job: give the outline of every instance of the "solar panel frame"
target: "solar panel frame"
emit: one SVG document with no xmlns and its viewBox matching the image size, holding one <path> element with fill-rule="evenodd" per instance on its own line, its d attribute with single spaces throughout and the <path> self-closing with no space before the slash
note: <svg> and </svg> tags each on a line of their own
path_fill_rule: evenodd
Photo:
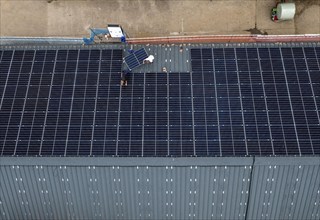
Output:
<svg viewBox="0 0 320 220">
<path fill-rule="evenodd" d="M 124 58 L 124 61 L 126 65 L 129 70 L 132 70 L 138 67 L 143 64 L 143 60 L 145 60 L 148 56 L 147 52 L 146 52 L 145 48 L 141 48 L 135 51 L 134 51 L 130 54 Z"/>
</svg>

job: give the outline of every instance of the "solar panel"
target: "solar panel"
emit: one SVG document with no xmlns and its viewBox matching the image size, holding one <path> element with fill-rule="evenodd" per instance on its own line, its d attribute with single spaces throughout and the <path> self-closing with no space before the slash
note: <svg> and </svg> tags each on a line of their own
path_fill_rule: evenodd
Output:
<svg viewBox="0 0 320 220">
<path fill-rule="evenodd" d="M 205 86 L 192 85 L 193 90 L 201 95 L 192 94 L 200 97 L 204 94 L 204 99 L 209 93 L 216 98 L 216 124 L 211 126 L 216 128 L 216 132 L 209 135 L 208 131 L 202 130 L 203 134 L 194 139 L 205 142 L 216 136 L 219 143 L 212 145 L 206 142 L 207 147 L 216 146 L 224 156 L 231 155 L 241 156 L 246 155 L 291 155 L 320 154 L 319 95 L 320 70 L 319 62 L 320 58 L 316 53 L 320 48 L 308 47 L 304 48 L 215 48 L 191 49 L 192 67 L 192 76 L 196 83 L 200 83 L 206 77 L 213 76 L 215 83 L 212 90 L 203 93 Z M 196 105 L 202 105 L 203 102 L 196 101 Z M 206 120 L 201 119 L 202 126 Z M 206 116 L 208 112 L 203 114 Z"/>
<path fill-rule="evenodd" d="M 147 58 L 148 56 L 147 52 L 146 52 L 145 48 L 141 48 L 141 49 L 134 51 L 129 55 L 124 58 L 125 63 L 129 69 L 130 70 L 131 70 L 138 67 L 143 64 L 143 60 Z"/>
<path fill-rule="evenodd" d="M 102 152 L 104 145 L 96 145 L 93 133 L 103 115 L 107 115 L 105 106 L 108 95 L 117 95 L 118 86 L 122 67 L 122 50 L 17 50 L 13 51 L 1 51 L 0 68 L 1 79 L 0 92 L 1 101 L 0 116 L 0 155 L 90 155 Z M 114 84 L 113 91 L 109 88 Z"/>
<path fill-rule="evenodd" d="M 191 72 L 155 73 L 136 73 L 129 76 L 128 86 L 121 88 L 119 84 L 122 65 L 122 50 L 20 50 L 0 52 L 0 149 L 1 155 L 82 156 L 238 156 L 255 155 L 259 156 L 280 155 L 320 155 L 320 122 L 319 118 L 320 98 L 320 50 L 317 46 L 303 48 L 199 48 L 191 49 Z M 143 50 L 136 54 L 138 62 L 143 62 Z"/>
</svg>

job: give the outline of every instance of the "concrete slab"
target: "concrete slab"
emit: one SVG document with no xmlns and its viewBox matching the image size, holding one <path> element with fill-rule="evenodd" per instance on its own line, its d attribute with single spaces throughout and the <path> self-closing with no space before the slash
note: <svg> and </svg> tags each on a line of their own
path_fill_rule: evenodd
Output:
<svg viewBox="0 0 320 220">
<path fill-rule="evenodd" d="M 178 17 L 167 22 L 171 25 L 171 30 L 174 31 L 180 30 L 179 34 L 185 35 L 202 34 L 231 34 L 240 33 L 244 34 L 250 27 L 254 26 L 254 19 L 255 5 L 251 3 L 254 1 L 199 1 L 195 4 L 191 4 L 187 1 L 180 2 L 178 1 L 173 1 L 172 7 L 176 9 L 175 12 Z"/>
<path fill-rule="evenodd" d="M 267 34 L 276 34 L 274 35 L 283 34 L 295 34 L 295 25 L 294 20 L 288 21 L 277 22 L 277 23 L 272 21 L 271 18 L 271 9 L 276 6 L 275 5 L 275 1 L 271 1 L 261 0 L 257 2 L 257 9 L 256 24 L 256 28 L 262 32 L 260 33 Z"/>
<path fill-rule="evenodd" d="M 48 7 L 48 36 L 82 36 L 87 33 L 88 27 L 105 27 L 107 23 L 120 23 L 130 35 L 135 37 L 154 36 L 206 34 L 234 34 L 239 32 L 246 33 L 245 30 L 250 28 L 254 24 L 254 20 L 250 11 L 255 11 L 255 5 L 248 1 L 211 1 L 213 2 L 202 1 L 197 2 L 193 1 L 113 1 L 107 4 L 101 4 L 97 5 L 95 0 L 82 4 L 77 1 L 65 1 L 63 2 L 52 2 Z M 244 18 L 239 20 L 226 19 L 227 14 L 233 14 L 234 17 L 241 16 Z M 250 9 L 243 12 L 238 10 L 243 4 Z"/>
<path fill-rule="evenodd" d="M 24 36 L 55 37 L 59 36 L 74 37 L 88 36 L 88 27 L 104 27 L 109 23 L 120 23 L 131 37 L 142 37 L 207 34 L 270 34 L 305 34 L 320 33 L 320 14 L 319 10 L 320 0 L 296 0 L 298 12 L 295 20 L 278 23 L 271 22 L 270 11 L 275 4 L 275 0 L 177 0 L 173 1 L 167 0 L 114 0 L 110 1 L 96 0 L 87 1 L 75 0 L 0 0 L 0 36 Z"/>
<path fill-rule="evenodd" d="M 0 26 L 0 35 L 3 36 L 47 36 L 47 23 L 48 19 L 47 12 L 47 1 L 40 0 L 28 1 L 30 0 L 20 1 L 12 1 L 0 0 L 0 17 L 1 21 Z"/>
<path fill-rule="evenodd" d="M 320 31 L 320 5 L 313 5 L 303 10 L 303 13 L 297 15 L 295 19 L 296 29 L 296 33 L 298 34 L 311 33 L 315 34 L 318 33 L 319 35 Z"/>
<path fill-rule="evenodd" d="M 79 37 L 88 35 L 87 31 L 89 27 L 95 27 L 94 20 L 99 20 L 94 18 L 97 13 L 92 10 L 92 7 L 90 7 L 90 3 L 86 4 L 82 3 L 79 1 L 53 1 L 48 6 L 48 15 L 47 13 L 48 21 L 48 36 L 63 36 L 72 37 L 70 36 Z"/>
</svg>

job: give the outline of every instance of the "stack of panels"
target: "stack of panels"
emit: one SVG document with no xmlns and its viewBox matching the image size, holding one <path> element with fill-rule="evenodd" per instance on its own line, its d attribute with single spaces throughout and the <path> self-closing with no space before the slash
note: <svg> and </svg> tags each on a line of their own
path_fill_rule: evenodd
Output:
<svg viewBox="0 0 320 220">
<path fill-rule="evenodd" d="M 320 48 L 306 47 L 308 48 L 253 48 L 195 49 L 191 50 L 193 85 L 193 90 L 197 83 L 204 91 L 201 97 L 204 101 L 209 97 L 215 97 L 215 108 L 208 110 L 216 113 L 216 120 L 213 126 L 217 131 L 214 137 L 208 133 L 204 139 L 211 139 L 217 137 L 222 152 L 233 152 L 237 155 L 239 151 L 246 152 L 251 155 L 320 155 L 320 127 L 319 123 L 320 95 Z M 194 92 L 194 100 L 197 98 Z"/>
<path fill-rule="evenodd" d="M 147 52 L 146 52 L 145 48 L 138 49 L 140 50 L 135 51 L 129 55 L 124 58 L 125 63 L 127 66 L 129 70 L 133 70 L 133 69 L 138 67 L 143 64 L 143 60 L 147 58 L 148 56 Z"/>
</svg>

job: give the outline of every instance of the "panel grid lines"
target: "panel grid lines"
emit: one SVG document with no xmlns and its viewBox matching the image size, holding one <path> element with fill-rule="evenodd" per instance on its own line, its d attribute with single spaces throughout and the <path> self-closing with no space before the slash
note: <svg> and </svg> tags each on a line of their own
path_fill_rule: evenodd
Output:
<svg viewBox="0 0 320 220">
<path fill-rule="evenodd" d="M 120 139 L 119 141 L 120 137 L 119 139 L 120 135 L 119 137 L 120 129 L 120 116 L 121 112 L 120 111 L 121 107 L 121 103 L 120 99 L 118 101 L 119 109 L 117 113 L 117 124 L 116 122 L 117 129 L 116 144 L 116 155 L 120 155 L 119 152 L 119 143 Z M 119 98 L 121 97 L 122 91 L 122 89 L 120 89 L 119 92 Z M 112 67 L 111 68 L 112 70 Z M 110 86 L 111 88 L 111 85 Z"/>
<path fill-rule="evenodd" d="M 308 79 L 309 79 L 311 85 L 312 95 L 314 103 L 317 103 L 315 97 L 316 97 L 312 83 L 311 77 L 310 75 L 310 71 L 311 71 L 308 66 L 307 64 L 308 75 Z M 315 107 L 319 123 L 320 123 L 320 116 L 318 105 L 315 105 Z M 316 61 L 317 60 L 319 70 L 320 72 L 320 55 L 319 53 L 319 58 L 315 52 L 315 56 L 317 57 Z M 305 49 L 304 52 L 304 58 L 307 59 L 305 52 Z M 318 87 L 319 85 L 320 87 L 320 80 L 319 80 L 318 84 L 319 83 Z M 313 50 L 315 49 L 313 48 L 312 48 Z"/>
<path fill-rule="evenodd" d="M 59 125 L 60 114 L 61 114 L 63 110 L 62 109 L 63 106 L 61 104 L 63 100 L 64 99 L 63 94 L 64 87 L 62 87 L 60 91 L 59 98 L 58 110 L 56 120 L 54 127 L 54 134 L 52 152 L 50 152 L 54 155 L 60 155 L 65 152 L 65 148 L 63 146 L 63 149 L 59 149 L 60 143 L 58 145 L 57 141 L 59 142 L 61 141 L 60 136 L 57 136 L 58 130 L 60 128 Z M 63 75 L 61 85 L 64 85 L 65 83 L 66 74 L 64 74 Z M 54 76 L 59 73 L 54 72 L 53 74 L 53 78 Z M 65 73 L 66 68 L 66 64 L 64 67 L 64 71 L 63 72 Z M 79 148 L 78 146 L 78 150 L 77 154 L 79 154 Z M 82 116 L 81 119 L 82 121 Z M 57 55 L 58 57 L 58 54 Z"/>
<path fill-rule="evenodd" d="M 276 111 L 278 112 L 279 116 L 280 124 L 282 135 L 282 139 L 285 139 L 284 127 L 284 123 L 282 118 L 283 116 L 281 115 L 281 111 L 279 103 L 279 97 L 276 87 L 274 91 L 275 93 L 276 106 L 277 110 Z M 276 84 L 274 80 L 273 67 L 271 63 L 270 67 L 271 69 L 272 79 L 273 85 L 277 85 Z M 288 150 L 287 143 L 285 140 L 283 143 L 286 152 L 286 156 L 288 154 Z M 276 139 L 278 138 L 274 138 L 272 139 Z M 268 98 L 268 96 L 265 97 Z M 270 54 L 269 57 L 270 59 Z M 271 127 L 272 128 L 273 130 L 273 127 Z M 272 124 L 270 125 L 272 126 Z M 291 108 L 292 110 L 292 107 Z"/>
<path fill-rule="evenodd" d="M 3 92 L 1 97 L 1 101 L 0 106 L 2 110 L 3 108 L 3 104 L 5 96 L 6 88 L 7 88 L 7 84 L 9 76 L 8 74 L 5 78 L 5 83 Z M 3 154 L 5 143 L 5 139 L 7 135 L 7 131 L 8 127 L 6 128 L 1 128 L 1 130 L 5 129 L 5 133 L 2 145 L 0 151 L 1 149 L 1 154 Z M 9 67 L 8 65 L 8 71 L 10 71 L 12 64 L 12 60 L 13 60 L 12 58 L 13 54 L 14 50 L 11 55 Z M 5 71 L 3 70 L 2 69 L 3 68 L 5 67 L 2 67 L 4 65 L 1 65 L 1 73 Z M 10 125 L 9 124 L 9 119 L 8 121 L 6 126 Z M 12 106 L 10 109 L 12 110 Z"/>
<path fill-rule="evenodd" d="M 195 123 L 194 114 L 195 110 L 194 103 L 194 99 L 193 88 L 194 87 L 190 86 L 190 93 L 192 98 L 191 99 L 191 109 L 192 115 L 191 113 L 192 125 L 193 125 L 192 128 L 192 134 L 193 150 L 193 155 L 196 155 L 196 150 L 195 145 L 196 147 L 195 136 L 195 125 L 194 127 Z M 192 79 L 192 73 L 189 73 L 190 79 Z"/>
<path fill-rule="evenodd" d="M 313 87 L 311 83 L 310 72 L 308 65 L 306 65 L 309 82 L 312 93 L 312 95 L 314 103 L 316 103 L 315 96 L 313 89 Z M 308 119 L 306 112 L 305 101 L 303 104 L 303 108 L 305 120 L 307 123 Z M 312 139 L 310 129 L 309 124 L 307 124 L 308 131 L 308 135 L 310 140 Z M 319 123 L 320 123 L 319 111 L 317 107 L 317 105 L 314 106 L 317 114 Z M 315 154 L 315 150 L 314 149 L 315 147 L 313 142 L 311 140 L 312 153 Z M 305 50 L 303 50 L 303 55 L 305 60 L 307 60 Z M 301 87 L 299 84 L 300 93 L 302 94 L 301 91 Z M 305 99 L 303 96 L 302 99 Z M 319 68 L 320 70 L 320 65 Z"/>
<path fill-rule="evenodd" d="M 302 104 L 303 113 L 305 121 L 306 123 L 307 121 L 306 110 L 304 104 L 304 98 L 305 97 L 301 96 Z M 300 142 L 300 138 L 298 138 L 297 125 L 296 121 L 295 121 L 294 121 L 296 126 L 297 138 L 299 146 L 299 152 L 301 156 L 301 151 Z M 302 96 L 302 90 L 300 84 L 300 80 L 298 76 L 297 76 L 299 92 Z M 308 133 L 308 139 L 310 139 L 311 141 L 311 137 L 309 128 L 309 124 L 306 124 Z M 314 149 L 312 141 L 310 143 L 312 152 L 314 155 Z M 296 70 L 297 70 L 297 65 L 295 59 L 294 61 L 294 65 Z M 293 113 L 292 115 L 294 119 L 295 120 L 295 117 Z M 308 76 L 309 79 L 309 73 L 306 73 Z M 304 53 L 303 51 L 303 55 L 304 57 Z M 294 109 L 291 110 L 294 111 Z M 314 95 L 313 93 L 312 95 Z M 311 87 L 312 89 L 312 86 Z"/>
<path fill-rule="evenodd" d="M 320 83 L 319 48 L 309 47 L 211 48 L 191 48 L 191 72 L 147 73 L 129 73 L 128 87 L 119 86 L 122 69 L 122 50 L 87 49 L 35 50 L 20 50 L 0 52 L 1 101 L 0 110 L 0 139 L 1 155 L 26 156 L 99 156 L 160 157 L 225 156 L 320 155 L 320 120 L 319 116 L 320 96 Z M 159 60 L 167 58 L 168 48 L 163 48 L 164 54 Z"/>
<path fill-rule="evenodd" d="M 175 140 L 178 142 L 178 146 L 177 147 L 181 149 L 175 149 L 175 154 L 180 156 L 183 155 L 182 140 L 183 140 L 182 137 L 182 114 L 181 110 L 182 112 L 181 103 L 181 98 L 179 100 L 179 104 L 178 108 L 179 106 L 178 112 L 179 110 L 179 140 Z M 180 85 L 176 85 L 179 87 L 178 94 L 179 92 L 179 97 L 181 97 L 181 86 Z M 180 83 L 180 74 L 178 77 Z M 169 135 L 170 133 L 170 128 L 169 130 Z M 180 155 L 178 153 L 179 151 Z"/>
<path fill-rule="evenodd" d="M 290 111 L 291 117 L 292 115 L 294 130 L 295 128 L 295 135 L 297 142 L 296 140 L 298 147 L 299 155 L 301 155 L 300 144 L 298 140 L 297 132 L 297 128 L 295 120 L 293 113 L 293 110 L 292 101 L 289 94 L 290 93 L 288 85 L 287 77 L 286 74 L 284 74 L 285 78 L 286 86 L 287 88 L 287 92 L 289 97 L 290 109 L 291 107 Z M 279 105 L 279 100 L 278 98 L 279 110 L 281 110 L 280 103 Z M 282 58 L 281 50 L 279 50 L 281 58 Z M 281 115 L 281 120 L 283 124 L 283 119 L 281 114 L 280 117 Z M 278 97 L 278 92 L 276 89 L 276 93 Z M 286 146 L 287 148 L 287 152 L 288 150 L 288 145 Z M 283 64 L 282 63 L 282 68 L 284 68 Z M 272 71 L 274 67 L 272 65 Z"/>
<path fill-rule="evenodd" d="M 98 88 L 96 88 L 95 99 L 94 106 L 93 123 L 92 128 L 92 132 L 91 137 L 92 137 L 91 141 L 90 152 L 90 156 L 94 155 L 93 154 L 93 145 L 95 140 L 94 139 L 94 133 L 96 125 L 95 123 L 96 121 L 97 106 L 98 94 Z M 98 66 L 98 73 L 101 72 L 101 63 L 100 65 L 101 58 L 101 52 L 99 49 L 98 54 L 99 52 L 98 61 L 99 65 Z M 97 74 L 97 87 L 99 86 L 98 82 L 100 82 L 100 74 Z M 92 60 L 92 58 L 96 58 L 95 59 L 98 57 L 93 57 L 92 53 L 92 50 L 90 53 L 90 60 Z M 74 97 L 73 95 L 72 98 Z"/>
<path fill-rule="evenodd" d="M 4 152 L 6 143 L 10 142 L 11 141 L 7 139 L 8 137 L 8 132 L 10 128 L 9 126 L 11 121 L 12 121 L 12 116 L 14 104 L 14 102 L 13 100 L 10 108 L 10 112 L 9 114 L 7 127 L 5 133 L 5 137 L 3 141 L 2 154 L 8 154 Z M 14 141 L 12 141 L 11 146 L 14 149 L 10 149 L 11 152 L 15 153 L 16 151 L 16 143 L 18 142 L 18 138 Z M 12 99 L 15 99 L 17 92 L 17 90 L 19 82 L 20 77 L 18 76 L 17 78 L 15 91 L 14 92 L 14 98 Z M 20 132 L 20 125 L 18 128 L 17 138 L 19 136 Z M 16 52 L 15 50 L 12 56 L 12 60 L 14 60 L 14 56 Z M 22 112 L 24 112 L 25 104 L 25 99 L 24 102 Z M 12 66 L 12 62 L 11 60 L 10 71 L 11 71 Z M 20 65 L 20 69 L 21 71 L 21 66 L 23 65 Z M 30 79 L 29 77 L 29 81 L 30 83 Z M 5 96 L 5 92 L 4 90 L 4 94 Z M 7 85 L 8 81 L 6 84 Z M 2 105 L 1 107 L 3 107 Z M 13 128 L 12 130 L 14 130 Z M 11 135 L 10 133 L 9 135 Z"/>
<path fill-rule="evenodd" d="M 170 101 L 169 97 L 170 93 L 169 86 L 169 78 L 170 77 L 166 76 L 166 82 L 167 80 L 166 85 L 167 95 L 166 99 L 167 103 L 166 109 L 167 113 L 167 126 L 166 124 L 167 130 L 166 140 L 167 142 L 167 155 L 170 155 L 170 107 L 169 105 Z"/>
<path fill-rule="evenodd" d="M 73 110 L 74 103 L 75 97 L 74 99 L 76 85 L 77 75 L 77 71 L 75 71 L 75 79 L 73 83 L 72 96 L 71 100 L 71 104 L 70 108 L 69 115 L 70 116 L 68 120 L 67 135 L 65 142 L 65 146 L 69 146 L 68 145 L 69 139 L 70 138 L 69 133 L 70 135 L 71 121 L 71 117 Z M 76 70 L 78 69 L 79 59 L 79 52 L 78 55 L 76 63 Z M 66 147 L 65 147 L 64 152 L 64 156 L 66 156 L 69 149 Z M 69 50 L 67 53 L 67 57 L 69 58 L 70 54 Z"/>
<path fill-rule="evenodd" d="M 140 50 L 134 51 L 130 54 L 124 58 L 125 63 L 130 71 L 138 67 L 143 64 L 144 58 L 145 60 L 148 56 L 146 51 L 145 48 L 141 48 Z"/>
<path fill-rule="evenodd" d="M 221 140 L 220 136 L 221 138 L 221 134 L 220 127 L 221 127 L 220 122 L 219 112 L 218 109 L 219 111 L 218 101 L 217 101 L 219 97 L 218 96 L 217 86 L 214 87 L 215 91 L 216 106 L 215 106 L 216 108 L 217 122 L 218 138 L 219 136 L 218 141 L 219 153 L 219 157 L 220 156 L 224 155 L 222 153 Z M 216 74 L 212 74 L 214 75 L 214 82 L 217 83 L 217 79 Z M 215 60 L 213 60 L 214 66 L 215 64 Z"/>
<path fill-rule="evenodd" d="M 232 120 L 232 109 L 231 105 L 230 98 L 226 99 L 228 100 L 228 104 L 229 120 L 231 131 L 231 132 L 232 154 L 230 155 L 235 155 L 235 149 L 234 136 L 234 132 L 235 132 L 233 128 L 234 128 Z M 224 58 L 225 72 L 227 72 L 226 67 L 227 69 L 226 59 L 226 55 L 224 52 Z M 230 97 L 229 84 L 227 87 L 227 96 Z M 226 82 L 230 81 L 228 79 L 228 74 L 225 74 L 226 80 Z"/>
<path fill-rule="evenodd" d="M 248 145 L 247 138 L 247 133 L 245 125 L 244 127 L 245 123 L 244 110 L 242 96 L 243 98 L 240 87 L 241 86 L 238 86 L 239 95 L 241 112 L 241 118 L 242 120 L 241 121 L 243 126 L 244 136 L 243 134 L 245 144 L 246 154 L 247 155 L 249 155 Z M 237 76 L 237 81 L 238 85 L 241 85 L 240 84 L 240 77 L 238 73 Z M 237 59 L 235 59 L 236 64 L 236 68 L 238 72 L 239 72 Z"/>
<path fill-rule="evenodd" d="M 1 119 L 7 118 L 5 121 L 1 120 L 1 144 L 1 155 L 58 155 L 62 156 L 77 155 L 93 155 L 91 150 L 95 147 L 105 149 L 104 143 L 93 146 L 95 122 L 97 103 L 98 92 L 98 88 L 108 89 L 111 81 L 116 79 L 120 74 L 122 67 L 118 65 L 121 58 L 122 50 L 116 50 L 116 54 L 110 54 L 111 50 L 103 50 L 105 57 L 102 61 L 108 63 L 101 72 L 105 73 L 102 78 L 102 84 L 98 83 L 99 79 L 101 50 L 47 50 L 20 51 L 7 53 L 6 62 L 14 63 L 14 69 L 8 69 L 8 73 L 1 71 L 1 78 L 7 78 L 12 81 L 6 82 L 5 86 L 9 85 L 2 94 L 5 102 L 1 107 Z M 117 66 L 112 69 L 112 62 Z M 102 150 L 97 155 L 101 155 Z M 27 63 L 29 67 L 25 68 Z"/>
<path fill-rule="evenodd" d="M 7 74 L 7 77 L 6 75 L 5 79 L 4 89 L 1 96 L 0 108 L 2 105 L 6 89 L 9 76 L 9 74 Z M 9 72 L 12 65 L 12 62 L 13 58 L 12 60 L 13 52 L 12 55 L 10 59 L 10 62 L 8 72 Z M 1 72 L 6 70 L 2 70 L 2 69 L 3 68 L 1 64 L 1 70 L 0 73 L 3 73 Z M 4 57 L 4 53 L 3 51 L 3 55 Z"/>
<path fill-rule="evenodd" d="M 264 98 L 264 104 L 266 107 L 267 121 L 269 132 L 270 141 L 272 150 L 272 155 L 275 155 L 274 144 L 272 138 L 271 129 L 271 125 L 269 112 L 266 98 Z M 264 97 L 268 97 L 266 95 L 265 86 L 262 86 L 263 94 Z M 261 77 L 261 81 L 263 85 L 265 85 L 262 75 Z M 259 65 L 259 70 L 261 74 L 262 72 L 261 65 Z M 260 59 L 259 53 L 258 52 L 257 54 L 259 61 Z"/>
<path fill-rule="evenodd" d="M 154 130 L 155 134 L 154 133 L 155 141 L 155 145 L 154 150 L 155 148 L 155 154 L 153 155 L 157 155 L 158 150 L 159 150 L 156 139 L 157 139 L 158 135 L 157 129 L 156 129 L 158 125 L 157 120 L 158 122 L 158 115 L 157 117 L 158 108 L 157 104 L 158 90 L 156 86 L 157 84 L 158 86 L 158 80 L 156 76 L 155 79 L 155 98 L 156 96 L 155 101 L 154 107 L 155 111 L 155 122 L 154 120 L 155 128 Z"/>
<path fill-rule="evenodd" d="M 256 127 L 256 132 L 255 132 L 257 136 L 258 145 L 259 155 L 261 155 L 261 146 L 260 139 L 258 131 L 257 114 L 256 116 L 257 113 L 256 109 L 255 105 L 256 107 L 255 99 L 254 99 L 255 97 L 253 93 L 254 89 L 253 91 L 252 82 L 252 76 L 249 77 L 249 82 L 251 90 L 252 91 L 250 91 L 253 102 L 253 112 L 255 112 L 256 114 L 254 114 L 254 123 Z M 246 54 L 248 67 L 249 71 L 251 71 L 248 55 L 246 52 Z M 253 69 L 252 71 L 254 71 Z"/>
<path fill-rule="evenodd" d="M 129 155 L 131 156 L 135 156 L 139 155 L 137 151 L 137 155 L 133 154 L 132 147 L 131 149 L 132 140 L 134 140 L 134 137 L 132 137 L 133 133 L 132 132 L 132 127 L 133 123 L 132 118 L 132 113 L 134 109 L 133 108 L 133 103 L 131 102 L 131 110 L 130 115 L 131 113 L 130 122 L 130 127 L 131 125 L 130 132 L 129 149 Z M 144 115 L 146 114 L 142 114 L 142 123 L 143 123 L 142 127 L 142 131 L 141 148 L 141 154 L 143 157 L 144 153 L 144 131 L 143 133 L 144 125 Z M 132 87 L 131 101 L 132 99 L 133 101 L 134 96 L 134 92 L 133 88 L 135 87 Z M 145 99 L 143 99 L 143 112 L 145 112 Z M 143 84 L 145 85 L 145 75 L 146 74 L 142 73 L 144 75 L 143 79 L 144 78 Z M 145 98 L 145 89 L 143 89 L 143 92 Z M 134 78 L 133 79 L 134 81 Z"/>
<path fill-rule="evenodd" d="M 203 155 L 209 155 L 209 143 L 208 139 L 212 137 L 209 137 L 208 133 L 207 116 L 207 111 L 204 111 L 204 115 L 205 123 L 204 122 L 205 129 L 206 139 L 205 137 L 206 149 L 206 154 Z M 206 107 L 206 98 L 205 100 L 206 95 L 204 85 L 205 84 L 204 79 L 204 73 L 202 73 L 202 81 L 203 85 L 202 87 L 202 91 L 204 95 L 203 97 L 204 109 L 204 110 L 208 109 Z M 204 57 L 208 58 L 204 52 L 206 51 L 202 50 L 202 54 L 201 52 L 202 58 Z M 209 64 L 210 66 L 210 62 L 213 66 L 213 60 L 209 59 L 207 61 Z M 202 59 L 202 68 L 204 71 L 205 67 L 203 61 L 205 59 Z M 212 58 L 212 54 L 211 56 L 209 51 L 209 58 Z M 201 150 L 200 152 L 198 149 L 200 155 L 203 154 Z M 208 52 L 207 50 L 206 52 Z"/>
<path fill-rule="evenodd" d="M 144 125 L 145 119 L 145 114 L 142 114 L 142 143 L 141 156 L 144 156 L 144 149 L 145 145 L 144 140 L 144 135 L 145 123 Z M 143 99 L 143 112 L 145 112 L 145 99 Z M 143 85 L 147 84 L 146 83 L 146 80 L 145 73 L 142 74 L 144 74 L 144 78 Z M 143 92 L 143 97 L 147 97 L 146 96 L 145 86 Z M 132 124 L 132 121 L 131 122 Z M 131 144 L 131 141 L 130 142 Z"/>
<path fill-rule="evenodd" d="M 27 146 L 28 146 L 27 150 L 27 154 L 32 155 L 39 155 L 39 149 L 36 147 L 35 146 L 36 151 L 30 152 L 29 153 L 31 142 L 32 141 L 36 141 L 39 143 L 34 143 L 32 144 L 41 146 L 40 145 L 41 140 L 33 140 L 32 137 L 34 130 L 34 123 L 36 119 L 36 112 L 39 99 L 40 89 L 40 85 L 42 81 L 42 78 L 43 74 L 41 74 L 40 79 L 39 88 L 38 88 L 36 93 L 37 93 L 35 102 L 34 111 L 32 117 L 31 129 Z M 17 143 L 15 149 L 17 149 L 18 141 L 20 140 L 17 140 Z M 42 66 L 42 71 L 40 72 L 43 72 L 44 64 Z M 30 86 L 30 82 L 29 80 L 29 84 L 28 88 Z M 20 131 L 19 129 L 18 138 L 19 136 Z M 21 117 L 21 121 L 22 123 L 22 119 Z M 31 80 L 31 75 L 30 78 Z M 33 58 L 34 60 L 34 57 Z M 25 105 L 24 106 L 25 108 Z"/>
<path fill-rule="evenodd" d="M 104 130 L 103 137 L 104 135 L 103 144 L 103 155 L 109 155 L 106 151 L 106 146 L 108 146 L 107 140 L 106 135 L 107 137 L 107 131 L 109 118 L 108 111 L 109 113 L 110 103 L 110 91 L 111 85 L 110 87 L 111 78 L 111 74 L 109 74 L 108 77 L 108 88 L 107 86 L 108 96 L 106 110 L 105 115 L 106 117 L 104 126 Z M 118 155 L 117 146 L 115 146 L 113 155 Z M 112 64 L 111 62 L 111 65 L 109 67 L 109 72 L 111 72 Z M 112 152 L 112 149 L 109 150 Z M 110 141 L 114 141 L 116 140 L 112 140 Z M 108 147 L 111 148 L 111 146 Z M 111 154 L 112 156 L 112 153 Z"/>
<path fill-rule="evenodd" d="M 46 107 L 44 122 L 41 138 L 40 148 L 39 151 L 39 155 L 43 155 L 43 150 L 44 136 L 47 122 L 47 118 L 49 109 L 49 97 L 51 97 L 52 85 L 51 87 L 53 80 L 53 72 L 52 70 L 50 81 L 50 87 L 48 97 L 48 101 Z M 55 60 L 57 60 L 57 52 L 56 55 Z M 55 68 L 55 62 L 53 68 L 54 70 Z"/>
<path fill-rule="evenodd" d="M 230 49 L 228 49 L 228 57 L 224 53 L 227 49 L 213 49 L 215 84 L 216 98 L 218 102 L 217 108 L 218 114 L 218 127 L 224 131 L 216 131 L 219 137 L 229 137 L 233 140 L 228 144 L 219 144 L 224 153 L 228 147 L 233 147 L 238 150 L 243 145 L 238 142 L 234 135 L 238 135 L 240 130 L 236 130 L 238 121 L 233 115 L 237 115 L 237 106 L 236 102 L 239 97 L 240 105 L 245 145 L 248 151 L 247 155 L 289 155 L 318 154 L 319 150 L 316 151 L 314 145 L 319 145 L 319 138 L 314 134 L 319 131 L 318 105 L 316 97 L 310 88 L 310 81 L 317 82 L 317 76 L 310 77 L 307 60 L 303 53 L 304 49 L 298 48 L 292 49 L 292 54 L 286 53 L 286 57 L 283 58 L 279 48 L 236 48 L 235 55 L 230 55 Z M 194 49 L 191 51 L 193 75 L 201 73 L 206 74 L 211 70 L 199 65 L 209 58 L 205 58 L 200 54 L 205 50 L 209 49 Z M 238 84 L 234 84 L 232 73 L 233 70 L 238 77 Z M 288 57 L 292 60 L 292 65 L 284 66 Z M 236 68 L 232 67 L 231 57 L 235 57 Z M 236 96 L 235 87 L 239 87 L 239 96 Z M 297 109 L 300 111 L 298 119 L 296 115 Z M 226 124 L 230 124 L 230 128 L 225 127 Z M 223 111 L 228 111 L 233 114 L 229 114 Z M 232 69 L 229 72 L 227 68 Z M 295 87 L 299 89 L 292 89 Z"/>
</svg>

